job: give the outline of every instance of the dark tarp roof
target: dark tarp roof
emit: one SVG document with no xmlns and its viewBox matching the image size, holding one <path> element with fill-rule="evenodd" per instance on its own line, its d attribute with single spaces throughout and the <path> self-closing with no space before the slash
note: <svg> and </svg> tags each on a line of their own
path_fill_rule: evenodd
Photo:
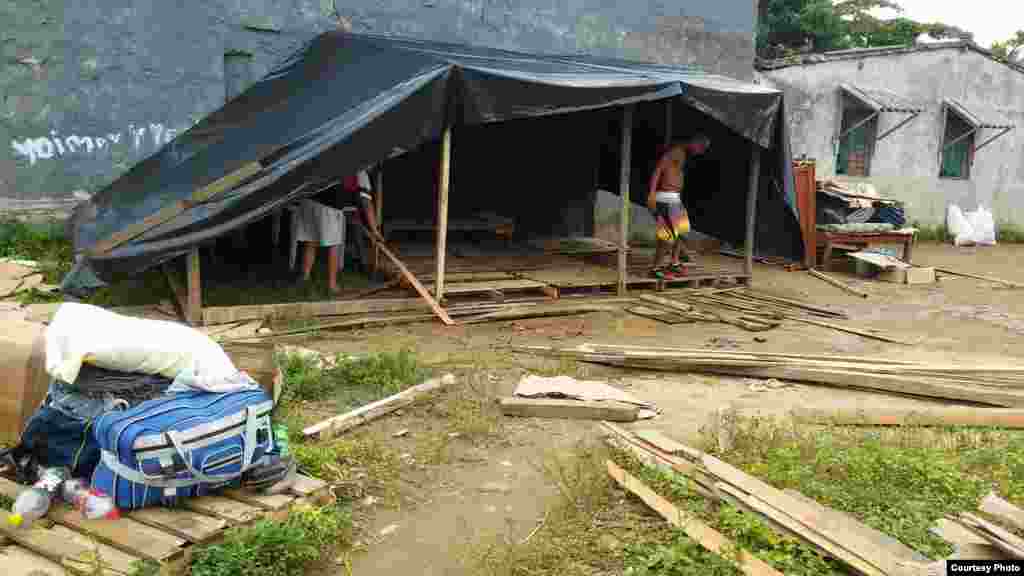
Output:
<svg viewBox="0 0 1024 576">
<path fill-rule="evenodd" d="M 301 183 L 341 177 L 387 158 L 395 148 L 412 149 L 438 138 L 446 121 L 459 126 L 593 110 L 674 97 L 719 122 L 748 147 L 732 161 L 747 166 L 752 142 L 776 153 L 774 185 L 764 182 L 760 203 L 781 202 L 781 225 L 787 235 L 800 234 L 796 222 L 782 94 L 773 89 L 706 74 L 692 69 L 590 57 L 531 55 L 501 50 L 379 36 L 330 32 L 317 36 L 255 84 L 79 206 L 70 223 L 76 251 L 86 250 L 115 233 L 131 232 L 131 239 L 102 254 L 90 254 L 84 263 L 105 280 L 119 273 L 134 273 L 187 252 L 189 248 L 259 219 L 285 204 L 314 190 L 310 187 L 296 191 Z M 260 170 L 231 188 L 199 202 L 188 203 L 194 192 L 257 160 Z M 139 223 L 168 206 L 183 201 L 188 205 L 181 213 L 150 228 Z M 770 251 L 799 259 L 799 236 L 768 245 Z M 64 286 L 76 286 L 74 271 Z M 758 249 L 766 244 L 758 233 Z M 743 210 L 734 204 L 728 210 Z"/>
</svg>

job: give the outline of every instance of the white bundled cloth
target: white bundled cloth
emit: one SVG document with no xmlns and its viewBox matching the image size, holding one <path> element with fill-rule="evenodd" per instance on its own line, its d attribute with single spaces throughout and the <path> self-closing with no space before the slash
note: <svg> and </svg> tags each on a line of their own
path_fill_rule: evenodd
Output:
<svg viewBox="0 0 1024 576">
<path fill-rule="evenodd" d="M 66 383 L 74 383 L 83 363 L 121 372 L 161 375 L 174 381 L 169 391 L 197 390 L 218 393 L 250 389 L 259 386 L 251 378 L 237 369 L 222 348 L 205 334 L 190 327 L 172 322 L 128 317 L 92 305 L 65 303 L 60 306 L 46 331 L 46 371 L 51 377 Z"/>
</svg>

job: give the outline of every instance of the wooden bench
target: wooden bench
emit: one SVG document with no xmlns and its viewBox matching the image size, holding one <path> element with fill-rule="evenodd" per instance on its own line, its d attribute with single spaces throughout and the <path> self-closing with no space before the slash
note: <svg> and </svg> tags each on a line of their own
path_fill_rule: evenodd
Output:
<svg viewBox="0 0 1024 576">
<path fill-rule="evenodd" d="M 824 247 L 821 264 L 826 271 L 831 270 L 832 250 L 838 248 L 853 251 L 860 250 L 874 246 L 888 244 L 903 244 L 904 250 L 901 259 L 911 265 L 912 248 L 915 237 L 915 232 L 901 232 L 897 231 L 880 233 L 835 232 L 823 231 L 817 231 L 817 246 Z"/>
</svg>

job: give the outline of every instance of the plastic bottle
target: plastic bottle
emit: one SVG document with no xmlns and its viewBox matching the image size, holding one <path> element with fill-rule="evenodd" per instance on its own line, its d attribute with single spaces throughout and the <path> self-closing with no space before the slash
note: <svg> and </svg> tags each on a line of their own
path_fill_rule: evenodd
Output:
<svg viewBox="0 0 1024 576">
<path fill-rule="evenodd" d="M 277 451 L 281 457 L 286 457 L 290 455 L 289 436 L 289 431 L 287 425 L 283 424 L 276 424 L 273 428 L 275 445 L 277 445 Z"/>
<path fill-rule="evenodd" d="M 7 517 L 8 524 L 16 528 L 28 528 L 37 520 L 46 515 L 58 490 L 69 475 L 67 468 L 48 468 L 41 470 L 38 481 L 31 487 L 21 492 L 15 502 L 11 514 Z"/>
<path fill-rule="evenodd" d="M 61 495 L 63 500 L 78 510 L 87 520 L 106 519 L 119 519 L 119 512 L 112 498 L 101 491 L 91 488 L 87 482 L 79 479 L 70 479 L 64 482 Z"/>
</svg>

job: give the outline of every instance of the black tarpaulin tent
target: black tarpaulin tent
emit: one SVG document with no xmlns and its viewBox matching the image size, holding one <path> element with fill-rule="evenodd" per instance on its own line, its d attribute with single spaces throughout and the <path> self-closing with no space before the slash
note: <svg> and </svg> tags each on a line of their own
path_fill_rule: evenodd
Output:
<svg viewBox="0 0 1024 576">
<path fill-rule="evenodd" d="M 262 79 L 78 207 L 71 222 L 75 250 L 84 256 L 64 284 L 73 287 L 90 268 L 104 281 L 118 274 L 132 274 L 189 252 L 199 245 L 260 219 L 289 203 L 316 191 L 313 184 L 348 175 L 388 157 L 396 149 L 412 150 L 460 127 L 619 108 L 617 129 L 628 141 L 635 104 L 670 100 L 707 118 L 730 142 L 725 148 L 715 143 L 731 183 L 703 200 L 697 209 L 706 215 L 695 227 L 729 242 L 743 244 L 747 227 L 744 206 L 752 184 L 758 209 L 756 243 L 758 251 L 800 259 L 802 250 L 794 197 L 786 121 L 781 92 L 684 68 L 580 56 L 533 55 L 500 50 L 379 36 L 329 32 L 314 38 Z M 634 203 L 644 203 L 642 181 L 646 160 L 631 157 L 633 187 L 624 181 L 609 189 L 627 190 Z M 751 178 L 750 166 L 759 166 L 758 178 Z"/>
</svg>

